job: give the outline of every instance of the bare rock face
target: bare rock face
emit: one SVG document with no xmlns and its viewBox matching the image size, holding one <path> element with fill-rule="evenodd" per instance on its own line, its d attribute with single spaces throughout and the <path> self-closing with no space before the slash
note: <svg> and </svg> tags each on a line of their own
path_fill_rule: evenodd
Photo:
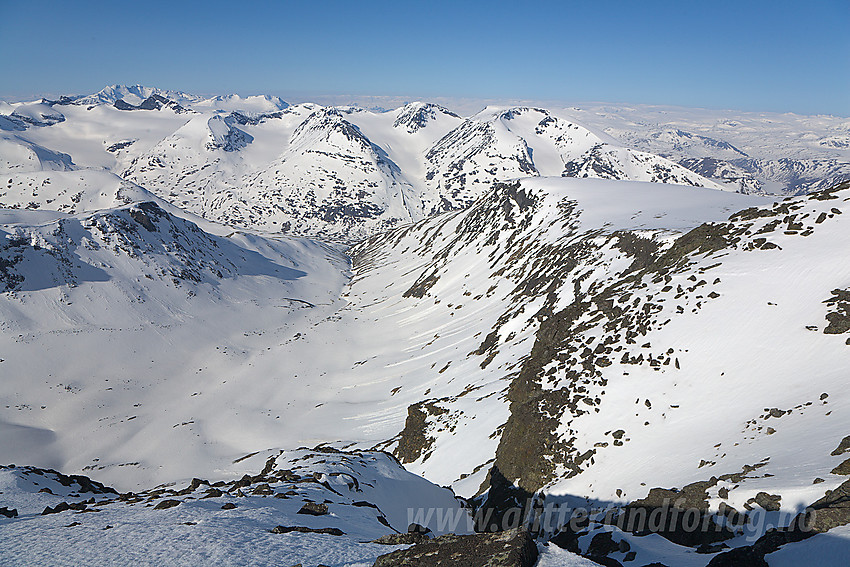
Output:
<svg viewBox="0 0 850 567">
<path fill-rule="evenodd" d="M 457 536 L 453 534 L 445 535 L 429 541 L 417 544 L 409 548 L 379 556 L 373 567 L 397 567 L 406 566 L 429 567 L 450 567 L 461 565 L 468 567 L 530 567 L 535 564 L 538 554 L 536 544 L 528 532 L 521 530 L 512 530 L 503 532 Z"/>
</svg>

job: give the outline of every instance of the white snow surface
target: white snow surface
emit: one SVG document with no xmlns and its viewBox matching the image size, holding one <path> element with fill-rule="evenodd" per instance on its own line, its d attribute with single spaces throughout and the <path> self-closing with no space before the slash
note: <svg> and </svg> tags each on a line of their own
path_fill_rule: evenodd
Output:
<svg viewBox="0 0 850 567">
<path fill-rule="evenodd" d="M 328 479 L 352 463 L 310 457 L 301 447 L 323 444 L 371 456 L 358 477 L 376 485 L 369 495 L 395 529 L 404 531 L 408 507 L 460 508 L 446 485 L 463 498 L 480 494 L 511 415 L 510 386 L 528 363 L 542 323 L 577 300 L 640 275 L 615 301 L 648 316 L 635 338 L 605 324 L 606 313 L 590 299 L 573 324 L 577 329 L 537 377 L 542 395 L 566 389 L 577 403 L 561 409 L 552 438 L 589 457 L 577 464 L 554 457 L 543 491 L 554 504 L 602 507 L 643 498 L 652 487 L 671 488 L 743 471 L 740 481 L 721 480 L 708 490 L 711 510 L 724 503 L 742 511 L 758 493 L 781 494 L 781 514 L 795 513 L 847 479 L 831 472 L 847 455 L 832 454 L 845 435 L 850 408 L 844 389 L 848 335 L 825 333 L 836 292 L 850 289 L 848 210 L 850 191 L 779 201 L 777 197 L 735 193 L 728 178 L 709 180 L 675 162 L 712 158 L 729 164 L 730 176 L 746 171 L 755 194 L 793 169 L 784 190 L 826 171 L 840 179 L 846 161 L 841 122 L 831 117 L 727 117 L 708 128 L 701 113 L 669 115 L 673 130 L 656 127 L 667 111 L 490 107 L 468 119 L 421 101 L 390 112 L 287 103 L 270 97 L 200 97 L 147 88 L 117 86 L 71 102 L 16 103 L 0 107 L 0 432 L 0 462 L 21 465 L 0 471 L 0 504 L 19 508 L 20 518 L 0 521 L 0 562 L 49 564 L 172 563 L 369 565 L 385 547 L 360 543 L 388 532 L 370 507 L 354 506 L 333 519 L 346 536 L 268 533 L 281 519 L 304 522 L 288 499 L 247 494 L 235 510 L 221 511 L 222 497 L 186 499 L 167 511 L 137 504 L 109 503 L 97 513 L 38 515 L 40 509 L 72 494 L 44 480 L 59 496 L 40 493 L 21 471 L 26 464 L 86 475 L 122 491 L 188 483 L 193 476 L 229 482 L 258 472 L 271 457 L 282 470 L 304 459 L 305 473 Z M 660 255 L 688 241 L 702 224 L 706 240 L 664 277 L 634 267 L 640 263 L 621 239 L 628 233 Z M 639 552 L 638 561 L 704 566 L 710 558 L 656 536 L 621 535 Z M 769 555 L 770 565 L 794 564 L 811 549 L 836 564 L 849 536 L 842 527 Z M 789 141 L 794 164 L 767 150 L 759 134 L 783 135 L 806 123 L 819 135 Z M 190 109 L 120 110 L 111 104 L 120 98 L 135 106 L 155 93 Z M 413 449 L 401 433 L 417 410 L 426 416 L 421 444 Z M 544 549 L 539 565 L 580 565 L 582 560 L 552 547 Z M 575 383 L 572 371 L 602 355 L 592 377 Z M 349 249 L 298 234 L 360 243 Z M 725 235 L 724 246 L 713 250 L 713 230 Z M 322 494 L 339 506 L 340 494 Z"/>
</svg>

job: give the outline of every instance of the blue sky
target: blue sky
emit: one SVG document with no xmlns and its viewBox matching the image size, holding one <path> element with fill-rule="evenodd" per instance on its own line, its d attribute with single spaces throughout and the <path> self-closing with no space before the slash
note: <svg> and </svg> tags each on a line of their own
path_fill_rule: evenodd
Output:
<svg viewBox="0 0 850 567">
<path fill-rule="evenodd" d="M 542 2 L 402 2 L 225 2 L 221 1 L 193 2 L 146 0 L 134 3 L 0 0 L 0 99 L 93 92 L 110 83 L 136 83 L 196 93 L 276 94 L 303 99 L 317 94 L 388 95 L 416 98 L 446 97 L 647 103 L 747 110 L 850 115 L 850 0 L 696 1 L 613 0 Z"/>
</svg>

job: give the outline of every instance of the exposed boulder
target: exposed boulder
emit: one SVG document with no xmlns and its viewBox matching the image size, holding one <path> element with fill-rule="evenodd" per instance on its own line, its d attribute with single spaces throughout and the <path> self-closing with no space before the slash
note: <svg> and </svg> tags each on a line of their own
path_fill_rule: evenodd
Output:
<svg viewBox="0 0 850 567">
<path fill-rule="evenodd" d="M 490 534 L 458 535 L 450 534 L 378 557 L 373 567 L 415 566 L 420 567 L 453 567 L 461 565 L 465 567 L 530 567 L 535 564 L 538 556 L 537 546 L 529 533 L 521 529 Z"/>
<path fill-rule="evenodd" d="M 155 510 L 159 510 L 171 508 L 176 506 L 182 503 L 178 500 L 170 499 L 165 499 L 158 503 L 154 508 Z"/>
<path fill-rule="evenodd" d="M 326 515 L 329 513 L 328 506 L 323 503 L 317 503 L 307 501 L 297 513 L 302 514 L 317 516 Z"/>
</svg>

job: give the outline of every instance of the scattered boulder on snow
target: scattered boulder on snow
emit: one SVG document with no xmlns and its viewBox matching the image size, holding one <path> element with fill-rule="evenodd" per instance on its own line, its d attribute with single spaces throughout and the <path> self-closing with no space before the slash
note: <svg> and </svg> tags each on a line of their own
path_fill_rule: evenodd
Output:
<svg viewBox="0 0 850 567">
<path fill-rule="evenodd" d="M 752 508 L 752 504 L 756 504 L 766 511 L 779 511 L 781 507 L 780 503 L 781 501 L 781 496 L 777 495 L 772 495 L 765 492 L 759 492 L 755 497 L 748 500 L 744 507 L 750 511 Z"/>
<path fill-rule="evenodd" d="M 178 500 L 170 499 L 165 499 L 158 503 L 154 508 L 155 510 L 159 510 L 171 508 L 176 506 L 182 503 Z"/>
<path fill-rule="evenodd" d="M 428 528 L 416 523 L 411 523 L 408 527 L 407 532 L 413 534 L 429 535 L 432 531 Z"/>
<path fill-rule="evenodd" d="M 734 533 L 729 527 L 718 522 L 709 511 L 707 489 L 717 484 L 717 477 L 710 480 L 693 483 L 684 487 L 680 490 L 656 488 L 651 489 L 646 498 L 634 501 L 622 510 L 613 522 L 621 529 L 640 535 L 655 533 L 677 544 L 692 547 L 715 544 L 734 537 Z"/>
<path fill-rule="evenodd" d="M 4 506 L 5 507 L 0 507 L 0 515 L 4 516 L 8 518 L 13 518 L 18 516 L 18 512 L 15 508 L 10 509 Z"/>
<path fill-rule="evenodd" d="M 328 506 L 323 503 L 318 503 L 307 501 L 297 513 L 302 514 L 317 516 L 326 515 L 329 513 Z"/>
</svg>

